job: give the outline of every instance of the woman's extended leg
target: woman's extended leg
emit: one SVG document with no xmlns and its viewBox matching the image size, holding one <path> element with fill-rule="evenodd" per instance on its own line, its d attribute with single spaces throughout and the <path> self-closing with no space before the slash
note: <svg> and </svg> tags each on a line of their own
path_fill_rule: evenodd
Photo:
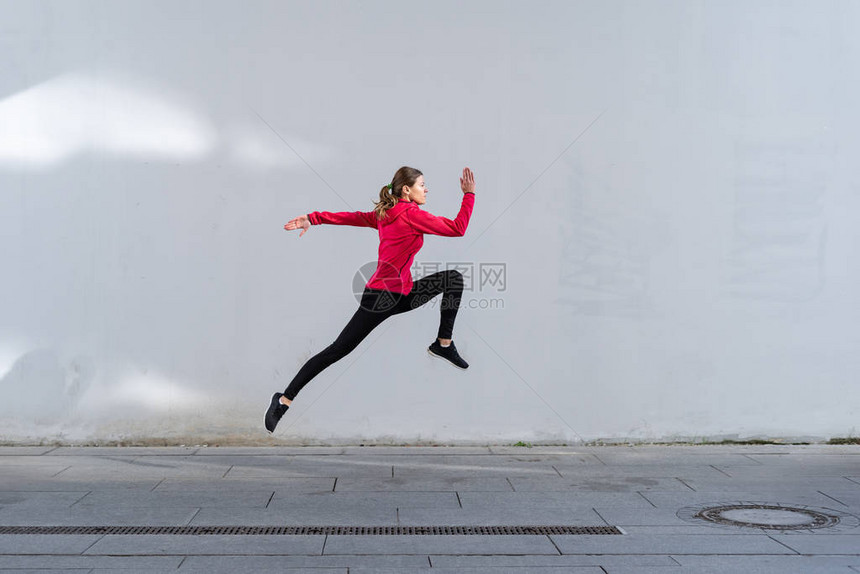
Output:
<svg viewBox="0 0 860 574">
<path fill-rule="evenodd" d="M 388 316 L 386 313 L 359 307 L 335 341 L 306 362 L 298 372 L 284 392 L 285 397 L 290 403 L 306 384 L 327 367 L 344 357 L 357 347 L 364 338 Z"/>
<path fill-rule="evenodd" d="M 264 424 L 269 432 L 273 432 L 279 421 L 286 412 L 291 402 L 304 386 L 323 370 L 348 354 L 377 326 L 391 315 L 402 295 L 381 290 L 365 289 L 359 308 L 334 342 L 306 362 L 295 376 L 284 393 L 275 393 L 265 416 Z"/>
</svg>

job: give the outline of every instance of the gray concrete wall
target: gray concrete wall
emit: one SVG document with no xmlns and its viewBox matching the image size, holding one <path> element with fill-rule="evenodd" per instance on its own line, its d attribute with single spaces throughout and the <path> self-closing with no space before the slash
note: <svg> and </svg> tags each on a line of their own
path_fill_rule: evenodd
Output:
<svg viewBox="0 0 860 574">
<path fill-rule="evenodd" d="M 292 442 L 484 442 L 773 437 L 825 438 L 857 433 L 860 362 L 858 232 L 860 177 L 851 166 L 860 151 L 858 89 L 860 4 L 853 2 L 412 2 L 1 2 L 0 25 L 0 433 L 3 441 L 85 440 L 266 441 L 261 418 L 271 393 L 284 388 L 304 361 L 334 340 L 356 308 L 352 278 L 376 254 L 377 236 L 370 228 L 315 227 L 302 237 L 282 230 L 287 220 L 306 212 L 366 210 L 399 165 L 422 169 L 430 190 L 425 210 L 453 218 L 460 203 L 458 176 L 466 164 L 476 172 L 478 194 L 470 227 L 464 238 L 427 237 L 413 275 L 460 263 L 473 272 L 453 338 L 472 367 L 464 373 L 429 358 L 425 350 L 436 334 L 438 304 L 390 319 L 304 390 L 277 433 Z M 503 263 L 504 282 L 480 278 Z"/>
</svg>

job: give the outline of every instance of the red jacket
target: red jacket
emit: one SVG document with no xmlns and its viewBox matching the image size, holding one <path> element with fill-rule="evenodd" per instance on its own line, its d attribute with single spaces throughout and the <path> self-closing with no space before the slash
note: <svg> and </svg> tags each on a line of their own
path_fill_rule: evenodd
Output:
<svg viewBox="0 0 860 574">
<path fill-rule="evenodd" d="M 411 291 L 413 283 L 410 270 L 414 258 L 423 245 L 423 234 L 429 234 L 452 237 L 463 236 L 467 228 L 473 208 L 475 193 L 463 193 L 460 211 L 454 220 L 428 213 L 419 208 L 418 204 L 406 199 L 400 199 L 397 204 L 388 210 L 384 219 L 378 221 L 375 211 L 363 212 L 321 212 L 317 211 L 307 214 L 312 225 L 329 224 L 378 228 L 380 242 L 379 246 L 377 269 L 366 285 L 367 287 L 407 294 Z"/>
</svg>

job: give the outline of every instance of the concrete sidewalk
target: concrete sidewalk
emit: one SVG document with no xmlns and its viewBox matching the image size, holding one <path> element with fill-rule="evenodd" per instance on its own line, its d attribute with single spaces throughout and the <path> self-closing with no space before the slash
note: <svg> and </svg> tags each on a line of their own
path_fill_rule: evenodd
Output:
<svg viewBox="0 0 860 574">
<path fill-rule="evenodd" d="M 448 534 L 122 534 L 67 532 L 0 534 L 0 570 L 52 572 L 298 572 L 354 574 L 371 572 L 508 573 L 780 573 L 860 573 L 860 446 L 769 446 L 522 447 L 247 447 L 147 448 L 125 447 L 0 447 L 0 527 L 53 526 L 508 526 L 618 526 L 622 534 Z M 705 507 L 743 503 L 800 508 L 794 512 L 770 509 L 724 511 L 723 517 L 786 525 L 780 529 L 716 524 L 694 515 Z M 829 518 L 834 524 L 813 530 L 810 511 Z"/>
</svg>

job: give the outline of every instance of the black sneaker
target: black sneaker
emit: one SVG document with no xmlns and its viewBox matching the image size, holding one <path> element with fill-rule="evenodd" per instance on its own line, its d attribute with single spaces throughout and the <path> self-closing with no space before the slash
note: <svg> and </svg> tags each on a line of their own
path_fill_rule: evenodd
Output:
<svg viewBox="0 0 860 574">
<path fill-rule="evenodd" d="M 468 363 L 459 355 L 452 339 L 452 341 L 448 347 L 442 347 L 437 338 L 428 348 L 428 352 L 433 356 L 439 357 L 446 360 L 456 367 L 464 370 L 468 368 Z"/>
<path fill-rule="evenodd" d="M 285 395 L 282 393 L 276 392 L 273 396 L 269 407 L 265 415 L 265 426 L 269 433 L 273 433 L 278 423 L 290 406 L 280 403 L 280 398 Z"/>
</svg>

